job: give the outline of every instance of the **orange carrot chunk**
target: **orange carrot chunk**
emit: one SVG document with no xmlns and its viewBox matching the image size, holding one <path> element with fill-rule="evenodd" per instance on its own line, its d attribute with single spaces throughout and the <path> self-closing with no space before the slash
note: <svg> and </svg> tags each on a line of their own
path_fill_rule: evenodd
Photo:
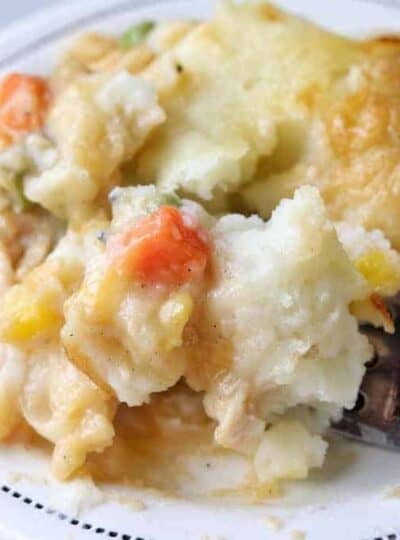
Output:
<svg viewBox="0 0 400 540">
<path fill-rule="evenodd" d="M 0 85 L 0 127 L 2 131 L 19 132 L 24 132 L 37 131 L 43 126 L 50 101 L 50 90 L 45 80 L 39 77 L 16 73 L 12 73 L 5 77 Z"/>
<path fill-rule="evenodd" d="M 107 249 L 113 263 L 118 271 L 130 278 L 148 284 L 177 285 L 200 279 L 204 273 L 210 251 L 210 245 L 207 232 L 196 224 L 190 216 L 172 207 L 162 206 L 155 212 L 148 216 L 141 219 L 131 228 L 110 238 Z"/>
</svg>

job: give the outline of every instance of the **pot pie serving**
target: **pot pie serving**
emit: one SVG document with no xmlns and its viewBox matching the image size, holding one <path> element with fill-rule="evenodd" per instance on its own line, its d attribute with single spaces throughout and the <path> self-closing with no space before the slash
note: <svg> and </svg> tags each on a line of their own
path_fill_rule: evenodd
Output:
<svg viewBox="0 0 400 540">
<path fill-rule="evenodd" d="M 145 431 L 150 407 L 161 410 L 174 400 L 181 405 L 167 409 L 177 426 L 193 414 L 206 418 L 215 445 L 246 456 L 258 483 L 271 485 L 282 480 L 306 478 L 311 468 L 322 467 L 328 447 L 324 435 L 330 423 L 354 405 L 372 347 L 359 328 L 363 322 L 394 332 L 394 323 L 386 302 L 400 290 L 400 91 L 400 43 L 395 38 L 355 41 L 333 34 L 264 3 L 237 5 L 224 1 L 211 21 L 141 22 L 117 38 L 93 33 L 79 37 L 47 79 L 18 72 L 4 75 L 0 88 L 0 352 L 0 436 L 4 445 L 18 439 L 18 434 L 28 428 L 52 445 L 52 470 L 60 480 L 90 469 L 101 454 L 111 466 L 122 414 L 127 431 L 130 417 L 142 422 Z M 140 447 L 141 430 L 135 430 L 136 443 Z"/>
</svg>

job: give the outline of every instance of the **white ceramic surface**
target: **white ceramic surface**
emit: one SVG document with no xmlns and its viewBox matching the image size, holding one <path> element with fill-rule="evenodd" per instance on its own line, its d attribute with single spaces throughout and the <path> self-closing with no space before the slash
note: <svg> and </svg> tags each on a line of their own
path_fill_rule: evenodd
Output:
<svg viewBox="0 0 400 540">
<path fill-rule="evenodd" d="M 19 18 L 29 16 L 33 13 L 60 3 L 63 0 L 13 0 L 13 2 L 6 2 L 1 6 L 0 15 L 0 27 L 5 27 Z"/>
<path fill-rule="evenodd" d="M 335 459 L 334 452 L 324 473 L 314 475 L 309 482 L 296 484 L 285 498 L 255 506 L 229 502 L 222 498 L 213 502 L 195 499 L 177 500 L 135 490 L 118 490 L 118 496 L 129 496 L 131 503 L 127 505 L 117 502 L 114 488 L 105 495 L 80 483 L 61 485 L 49 479 L 47 462 L 33 452 L 0 450 L 0 540 L 65 540 L 91 538 L 116 538 L 123 540 L 142 538 L 146 540 L 212 540 L 253 540 L 294 539 L 293 531 L 305 531 L 307 540 L 347 540 L 400 539 L 400 498 L 384 497 L 388 487 L 400 484 L 400 455 L 376 449 L 353 445 L 344 453 L 352 459 Z M 60 6 L 17 24 L 0 35 L 0 72 L 13 69 L 47 73 L 67 39 L 84 28 L 117 32 L 131 22 L 145 18 L 204 17 L 211 12 L 213 0 L 92 0 L 88 2 L 68 2 L 68 10 Z M 361 35 L 400 30 L 400 9 L 363 0 L 337 0 L 329 2 L 318 0 L 278 0 L 279 4 L 344 34 Z M 272 531 L 270 517 L 280 517 L 282 524 L 280 530 Z M 234 463 L 224 474 L 228 477 L 233 473 Z M 213 469 L 208 475 L 218 474 Z M 140 508 L 143 501 L 147 508 Z"/>
</svg>

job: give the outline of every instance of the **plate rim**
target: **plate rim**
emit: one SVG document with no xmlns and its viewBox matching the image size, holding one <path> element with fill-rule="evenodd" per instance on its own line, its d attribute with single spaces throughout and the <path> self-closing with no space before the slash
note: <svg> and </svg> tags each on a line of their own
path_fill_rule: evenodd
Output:
<svg viewBox="0 0 400 540">
<path fill-rule="evenodd" d="M 96 0 L 83 4 L 81 0 L 63 0 L 56 5 L 47 6 L 41 10 L 36 10 L 31 13 L 17 19 L 6 27 L 0 30 L 0 71 L 9 64 L 21 59 L 25 53 L 29 52 L 31 47 L 42 46 L 66 34 L 87 24 L 93 23 L 102 17 L 106 17 L 118 12 L 130 11 L 135 9 L 168 4 L 190 4 L 193 0 Z M 384 10 L 385 11 L 392 10 L 397 13 L 400 9 L 400 2 L 393 0 L 347 0 L 353 4 L 358 4 Z M 41 31 L 49 18 L 54 23 L 57 19 L 66 21 L 53 30 L 49 29 L 39 38 L 25 40 L 31 29 L 38 27 Z M 16 43 L 21 36 L 26 42 L 22 47 L 18 47 L 11 53 L 1 53 L 7 47 Z M 291 4 L 295 8 L 298 1 L 292 0 Z M 345 0 L 334 0 L 340 2 L 345 6 Z M 211 0 L 211 3 L 216 4 L 218 0 Z"/>
</svg>

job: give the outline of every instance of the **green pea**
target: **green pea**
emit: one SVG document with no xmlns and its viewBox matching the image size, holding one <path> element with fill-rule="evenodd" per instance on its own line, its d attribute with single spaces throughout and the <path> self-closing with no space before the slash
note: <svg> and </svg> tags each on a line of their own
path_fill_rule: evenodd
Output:
<svg viewBox="0 0 400 540">
<path fill-rule="evenodd" d="M 124 49 L 129 49 L 137 45 L 143 41 L 146 36 L 154 27 L 155 23 L 151 21 L 144 21 L 129 28 L 123 33 L 120 39 L 120 47 Z"/>
<path fill-rule="evenodd" d="M 182 204 L 182 200 L 176 194 L 171 192 L 172 193 L 166 193 L 162 194 L 161 199 L 161 204 L 164 205 L 173 206 L 179 208 Z"/>
</svg>

